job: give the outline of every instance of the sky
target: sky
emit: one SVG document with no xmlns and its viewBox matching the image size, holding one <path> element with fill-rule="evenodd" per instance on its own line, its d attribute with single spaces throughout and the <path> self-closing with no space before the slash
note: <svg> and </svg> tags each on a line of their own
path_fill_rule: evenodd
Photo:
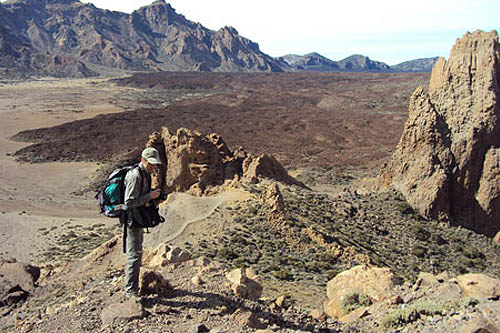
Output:
<svg viewBox="0 0 500 333">
<path fill-rule="evenodd" d="M 500 30 L 500 0 L 420 0 L 416 1 L 400 0 L 309 0 L 305 1 L 287 0 L 256 0 L 248 1 L 226 0 L 166 0 L 179 14 L 212 30 L 218 30 L 225 26 L 232 26 L 243 36 L 259 44 L 260 50 L 269 55 L 275 57 L 291 54 L 303 55 L 312 52 L 316 52 L 332 60 L 338 61 L 354 54 L 362 54 L 373 60 L 381 61 L 391 65 L 414 59 L 438 56 L 448 57 L 451 48 L 457 39 L 466 33 L 480 29 L 485 31 Z M 152 0 L 83 0 L 93 3 L 96 7 L 128 13 L 153 2 Z"/>
</svg>

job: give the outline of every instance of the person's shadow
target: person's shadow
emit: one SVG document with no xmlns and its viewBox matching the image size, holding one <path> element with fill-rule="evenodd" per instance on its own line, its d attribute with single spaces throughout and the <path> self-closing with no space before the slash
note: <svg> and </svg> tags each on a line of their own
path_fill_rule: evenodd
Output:
<svg viewBox="0 0 500 333">
<path fill-rule="evenodd" d="M 312 332 L 341 332 L 337 330 L 326 328 L 316 328 L 320 322 L 311 318 L 301 321 L 297 320 L 289 320 L 284 317 L 280 310 L 273 311 L 267 306 L 263 302 L 259 302 L 250 306 L 245 304 L 245 299 L 230 298 L 223 295 L 207 292 L 193 292 L 181 289 L 174 289 L 165 294 L 148 297 L 143 299 L 143 305 L 146 310 L 154 308 L 156 304 L 161 306 L 160 310 L 155 313 L 164 314 L 182 314 L 184 310 L 189 308 L 198 310 L 209 309 L 219 310 L 221 315 L 228 314 L 233 314 L 238 310 L 252 312 L 259 323 L 263 325 L 261 328 L 277 325 L 282 329 L 289 329 Z"/>
</svg>

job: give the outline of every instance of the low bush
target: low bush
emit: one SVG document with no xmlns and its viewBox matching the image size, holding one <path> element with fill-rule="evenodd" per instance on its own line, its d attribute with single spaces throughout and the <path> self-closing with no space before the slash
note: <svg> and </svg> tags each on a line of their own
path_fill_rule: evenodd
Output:
<svg viewBox="0 0 500 333">
<path fill-rule="evenodd" d="M 434 315 L 443 313 L 443 308 L 435 303 L 428 301 L 424 301 L 415 303 L 403 308 L 393 312 L 383 317 L 382 323 L 385 328 L 396 328 L 402 326 L 420 319 L 422 315 Z"/>
<path fill-rule="evenodd" d="M 372 303 L 371 299 L 365 294 L 357 291 L 353 292 L 345 295 L 344 296 L 341 301 L 341 308 L 343 313 L 346 314 L 358 308 L 371 305 Z"/>
</svg>

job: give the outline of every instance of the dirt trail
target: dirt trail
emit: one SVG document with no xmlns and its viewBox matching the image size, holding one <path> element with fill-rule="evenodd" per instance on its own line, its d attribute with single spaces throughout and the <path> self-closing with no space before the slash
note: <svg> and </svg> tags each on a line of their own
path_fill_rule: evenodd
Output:
<svg viewBox="0 0 500 333">
<path fill-rule="evenodd" d="M 160 206 L 160 213 L 166 218 L 166 222 L 158 227 L 152 229 L 150 235 L 147 235 L 144 243 L 146 247 L 153 247 L 165 242 L 171 242 L 181 235 L 185 231 L 187 227 L 193 224 L 204 220 L 214 213 L 216 209 L 232 202 L 246 200 L 251 195 L 247 192 L 231 190 L 212 197 L 196 197 L 183 193 L 174 193 L 170 195 L 167 201 Z M 206 229 L 204 225 L 200 225 L 199 228 Z M 224 221 L 216 221 L 219 223 L 224 223 Z"/>
</svg>

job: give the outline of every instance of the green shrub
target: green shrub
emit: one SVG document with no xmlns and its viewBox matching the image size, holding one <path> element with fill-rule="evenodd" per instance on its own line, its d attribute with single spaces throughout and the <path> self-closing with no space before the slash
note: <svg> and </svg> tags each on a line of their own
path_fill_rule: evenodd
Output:
<svg viewBox="0 0 500 333">
<path fill-rule="evenodd" d="M 460 303 L 462 307 L 467 308 L 473 308 L 477 306 L 480 302 L 477 298 L 473 297 L 468 297 L 464 299 Z"/>
<path fill-rule="evenodd" d="M 430 232 L 425 228 L 425 226 L 420 223 L 418 223 L 414 225 L 413 224 L 412 229 L 413 233 L 418 240 L 423 241 L 427 241 L 431 236 Z"/>
<path fill-rule="evenodd" d="M 245 258 L 240 257 L 238 258 L 237 258 L 232 262 L 235 267 L 241 268 L 248 267 L 248 263 L 247 265 Z"/>
<path fill-rule="evenodd" d="M 416 256 L 420 258 L 421 258 L 425 257 L 426 249 L 422 246 L 418 244 L 415 244 L 412 249 L 412 253 Z"/>
<path fill-rule="evenodd" d="M 284 270 L 281 270 L 273 272 L 273 276 L 278 279 L 283 280 L 289 280 L 291 279 L 291 275 L 286 271 Z"/>
<path fill-rule="evenodd" d="M 341 308 L 343 313 L 346 314 L 358 308 L 371 305 L 372 303 L 371 299 L 365 294 L 357 291 L 354 291 L 343 296 L 341 302 Z"/>
<path fill-rule="evenodd" d="M 481 251 L 474 247 L 469 247 L 471 248 L 464 248 L 462 252 L 464 256 L 465 256 L 470 259 L 484 259 L 485 256 L 484 255 Z"/>
<path fill-rule="evenodd" d="M 431 241 L 438 244 L 438 245 L 442 245 L 447 244 L 447 241 L 444 239 L 438 234 L 432 234 L 430 238 Z"/>
<path fill-rule="evenodd" d="M 420 319 L 422 315 L 429 315 L 442 314 L 443 308 L 436 304 L 432 302 L 428 301 L 423 301 L 421 302 L 415 303 L 399 310 L 397 310 L 383 317 L 382 323 L 385 328 L 394 328 L 402 326 Z"/>
<path fill-rule="evenodd" d="M 217 255 L 218 257 L 230 260 L 234 259 L 238 257 L 234 251 L 229 247 L 223 246 L 222 246 L 217 249 Z"/>
</svg>

